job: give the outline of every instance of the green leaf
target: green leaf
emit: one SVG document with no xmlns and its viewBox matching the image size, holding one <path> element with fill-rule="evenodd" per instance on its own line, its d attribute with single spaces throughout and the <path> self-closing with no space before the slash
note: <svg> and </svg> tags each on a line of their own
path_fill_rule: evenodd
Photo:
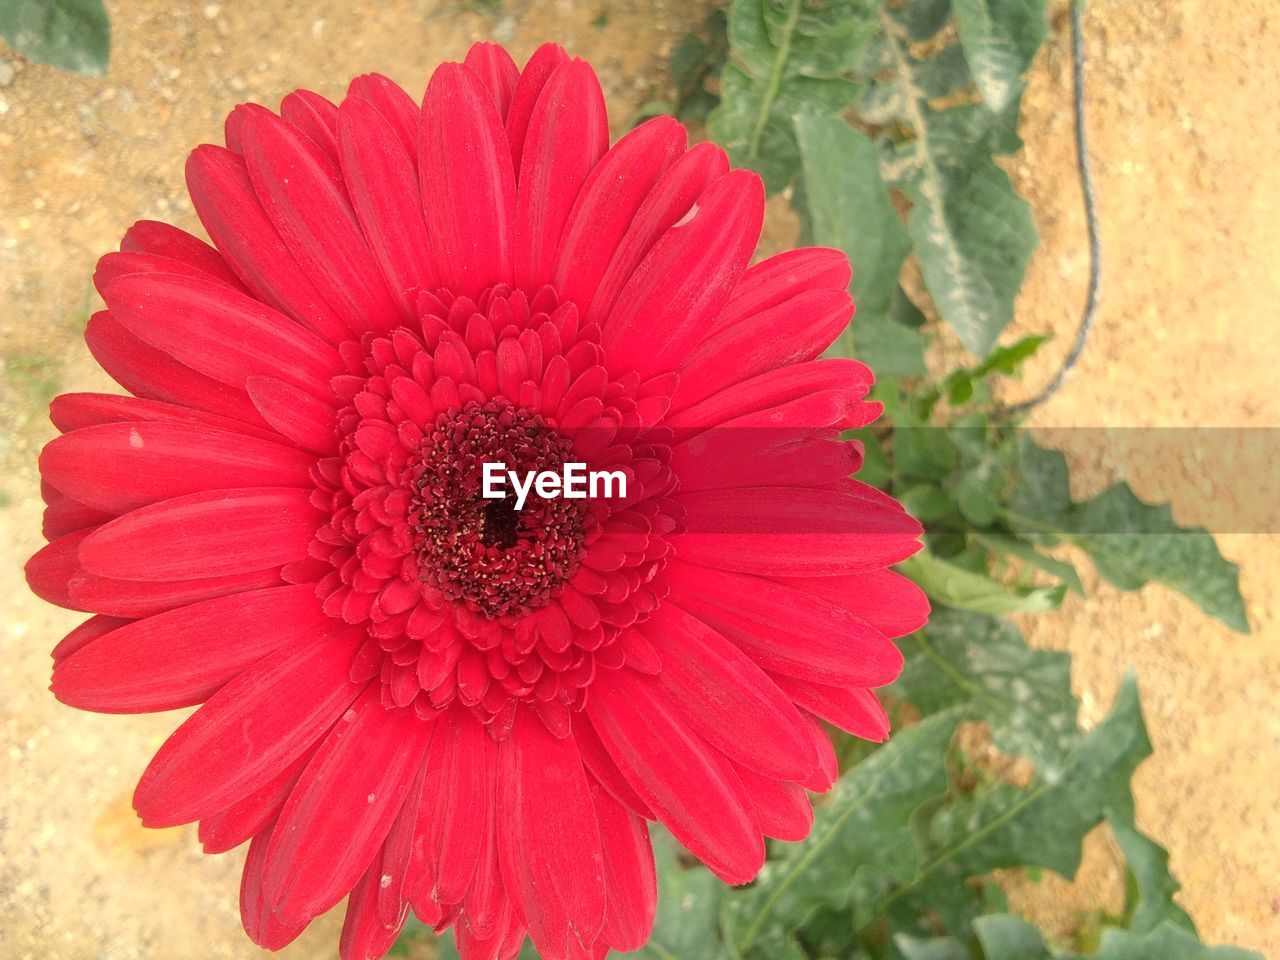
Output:
<svg viewBox="0 0 1280 960">
<path fill-rule="evenodd" d="M 1040 777 L 1052 783 L 1062 778 L 1066 764 L 1080 741 L 1077 725 L 1078 704 L 1070 688 L 1070 654 L 1030 649 L 1019 631 L 1009 621 L 964 612 L 936 610 L 928 626 L 901 642 L 906 664 L 892 691 L 926 715 L 953 708 L 963 708 L 966 718 L 981 720 L 990 726 L 994 744 L 1004 752 L 1032 760 Z"/>
<path fill-rule="evenodd" d="M 793 121 L 798 114 L 840 114 L 852 104 L 861 88 L 847 77 L 876 29 L 875 12 L 882 0 L 736 0 L 730 12 L 728 32 L 731 58 L 721 75 L 721 104 L 708 118 L 708 132 L 727 149 L 736 164 L 758 170 L 771 194 L 788 185 L 800 162 Z"/>
<path fill-rule="evenodd" d="M 870 140 L 839 117 L 796 116 L 795 129 L 804 178 L 804 201 L 813 244 L 841 248 L 855 268 L 850 290 L 858 309 L 854 320 L 834 349 L 867 362 L 879 376 L 912 376 L 924 374 L 923 338 L 913 329 L 895 321 L 892 314 L 899 291 L 898 276 L 911 244 L 892 206 L 880 176 L 878 152 Z"/>
<path fill-rule="evenodd" d="M 985 356 L 1012 318 L 1013 305 L 1037 237 L 1026 202 L 1016 194 L 1006 174 L 994 164 L 963 168 L 923 158 L 898 184 L 914 204 L 907 224 L 927 287 L 945 321 L 952 326 L 964 347 L 977 356 Z M 915 149 L 924 152 L 930 147 L 923 139 Z"/>
<path fill-rule="evenodd" d="M 904 137 L 894 142 L 885 163 L 888 182 L 903 191 L 913 204 L 906 224 L 928 289 L 943 319 L 954 328 L 963 345 L 976 356 L 985 356 L 1012 318 L 1013 304 L 1031 253 L 1038 240 L 1027 203 L 1015 193 L 1007 175 L 991 160 L 991 154 L 1017 150 L 1016 125 L 1021 86 L 997 112 L 976 103 L 940 108 L 934 102 L 964 92 L 974 81 L 958 45 L 950 45 L 924 60 L 913 55 L 913 44 L 933 37 L 921 32 L 942 27 L 929 0 L 916 0 L 880 11 L 883 29 L 859 70 L 875 79 L 858 108 L 866 121 L 907 131 Z"/>
<path fill-rule="evenodd" d="M 978 918 L 973 922 L 974 930 L 987 960 L 1050 960 L 1050 956 L 1039 933 L 1034 926 L 1021 918 L 1009 915 L 993 915 Z"/>
<path fill-rule="evenodd" d="M 718 75 L 723 68 L 728 53 L 727 22 L 724 10 L 716 6 L 706 17 L 699 32 L 689 32 L 672 54 L 669 63 L 669 69 L 676 87 L 676 101 L 671 110 L 659 111 L 673 114 L 684 123 L 705 122 L 708 115 L 719 103 L 719 96 L 707 89 L 707 78 Z"/>
<path fill-rule="evenodd" d="M 902 934 L 893 937 L 894 945 L 903 960 L 971 960 L 971 954 L 967 948 L 956 939 L 948 937 L 944 938 L 924 939 Z"/>
<path fill-rule="evenodd" d="M 946 791 L 944 758 L 960 714 L 947 710 L 894 734 L 890 741 L 844 775 L 815 812 L 815 822 L 809 837 L 801 843 L 779 846 L 777 856 L 765 865 L 753 887 L 727 892 L 722 917 L 726 934 L 734 942 L 737 956 L 774 955 L 765 947 L 795 931 L 821 906 L 849 907 L 861 872 L 872 871 L 905 882 L 916 870 L 916 846 L 910 823 L 914 812 L 924 803 Z"/>
<path fill-rule="evenodd" d="M 1099 949 L 1091 956 L 1093 960 L 1212 960 L 1264 960 L 1261 954 L 1240 948 L 1225 946 L 1210 947 L 1203 944 L 1195 934 L 1165 921 L 1150 933 L 1140 935 L 1118 930 L 1104 931 Z M 1078 955 L 1063 955 L 1063 960 L 1086 960 Z"/>
<path fill-rule="evenodd" d="M 1169 872 L 1167 851 L 1138 830 L 1131 819 L 1113 814 L 1107 818 L 1112 832 L 1126 859 L 1131 881 L 1131 890 L 1127 897 L 1126 910 L 1129 928 L 1136 933 L 1147 933 L 1165 921 L 1195 933 L 1194 925 L 1185 911 L 1172 899 L 1181 887 Z"/>
<path fill-rule="evenodd" d="M 664 829 L 654 828 L 651 832 L 658 875 L 659 900 L 652 933 L 645 946 L 637 951 L 619 955 L 650 960 L 690 960 L 694 958 L 716 960 L 727 956 L 718 921 L 721 900 L 728 887 L 701 865 L 686 867 L 680 863 L 680 847 Z"/>
<path fill-rule="evenodd" d="M 1239 588 L 1239 568 L 1222 557 L 1211 535 L 1201 527 L 1179 528 L 1167 504 L 1151 505 L 1140 501 L 1122 481 L 1087 502 L 1075 503 L 1070 499 L 1065 456 L 1061 452 L 1045 450 L 1024 435 L 1019 450 L 1020 479 L 1005 513 L 1010 525 L 1021 534 L 1040 531 L 1074 543 L 1089 554 L 1102 578 L 1122 590 L 1136 590 L 1154 580 L 1188 597 L 1206 613 L 1240 632 L 1249 632 L 1247 616 Z"/>
<path fill-rule="evenodd" d="M 979 90 L 988 107 L 999 112 L 1020 92 L 1022 76 L 1045 38 L 1045 0 L 952 0 L 955 22 L 965 56 Z"/>
<path fill-rule="evenodd" d="M 925 549 L 898 565 L 898 570 L 914 581 L 935 601 L 950 607 L 992 615 L 1041 612 L 1058 607 L 1065 595 L 1066 586 L 1038 587 L 1014 587 L 1004 585 L 983 574 L 969 571 L 939 558 Z"/>
<path fill-rule="evenodd" d="M 16 51 L 35 61 L 63 69 L 93 76 L 100 76 L 106 73 L 110 48 L 110 25 L 101 0 L 0 0 L 0 33 Z"/>
<path fill-rule="evenodd" d="M 997 555 L 1009 555 L 1017 557 L 1028 564 L 1057 578 L 1071 590 L 1079 594 L 1084 595 L 1084 587 L 1074 566 L 1067 562 L 1039 552 L 1032 543 L 1017 538 L 986 532 L 976 532 L 971 535 L 974 540 L 987 548 Z"/>
<path fill-rule="evenodd" d="M 1003 784 L 959 798 L 941 808 L 929 824 L 920 869 L 910 881 L 887 894 L 872 913 L 875 917 L 904 905 L 937 910 L 949 927 L 954 927 L 941 905 L 949 902 L 967 878 L 984 875 L 995 869 L 1028 865 L 1048 868 L 1072 878 L 1081 861 L 1083 837 L 1111 810 L 1130 816 L 1133 805 L 1128 783 L 1137 764 L 1152 752 L 1139 707 L 1136 683 L 1126 676 L 1109 716 L 1083 739 L 1065 760 L 1056 779 L 1038 777 L 1026 788 Z"/>
</svg>

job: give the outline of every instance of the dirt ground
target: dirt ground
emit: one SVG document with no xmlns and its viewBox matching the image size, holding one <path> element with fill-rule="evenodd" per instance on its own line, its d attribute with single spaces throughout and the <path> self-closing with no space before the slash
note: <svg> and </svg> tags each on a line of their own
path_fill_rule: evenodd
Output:
<svg viewBox="0 0 1280 960">
<path fill-rule="evenodd" d="M 109 77 L 76 78 L 0 55 L 0 433 L 0 539 L 9 555 L 0 564 L 0 783 L 0 956 L 7 958 L 247 958 L 261 955 L 240 932 L 235 900 L 240 854 L 203 857 L 191 829 L 142 831 L 128 806 L 136 776 L 179 717 L 102 717 L 60 707 L 47 692 L 49 648 L 78 618 L 33 599 L 23 585 L 19 565 L 38 546 L 39 500 L 32 460 L 50 431 L 41 408 L 60 389 L 108 389 L 78 337 L 94 298 L 89 281 L 95 259 L 138 217 L 196 225 L 182 186 L 182 161 L 192 144 L 219 138 L 223 114 L 238 101 L 274 102 L 297 85 L 337 98 L 351 75 L 376 68 L 418 92 L 436 61 L 459 57 L 473 39 L 498 38 L 522 58 L 542 39 L 555 39 L 599 68 L 618 133 L 637 105 L 663 90 L 665 56 L 704 11 L 703 2 L 619 0 L 440 4 L 428 0 L 186 3 L 133 0 L 109 4 L 115 36 Z M 1072 380 L 1033 420 L 1043 426 L 1278 426 L 1280 418 L 1274 370 L 1280 351 L 1280 177 L 1280 21 L 1270 0 L 1147 2 L 1092 0 L 1087 7 L 1090 126 L 1106 246 L 1104 301 L 1095 338 Z M 1156 752 L 1136 779 L 1140 825 L 1169 847 L 1187 906 L 1207 940 L 1280 952 L 1280 536 L 1236 533 L 1220 540 L 1224 553 L 1239 564 L 1254 633 L 1234 635 L 1160 587 L 1125 595 L 1091 581 L 1090 596 L 1026 623 L 1034 643 L 1075 653 L 1075 681 L 1090 723 L 1102 717 L 1126 668 L 1137 671 Z M 1070 142 L 1068 38 L 1060 4 L 1049 42 L 1034 68 L 1023 125 L 1027 148 L 1011 165 L 1044 237 L 1019 302 L 1017 333 L 1052 331 L 1057 337 L 1028 370 L 1026 389 L 1047 379 L 1070 339 L 1083 296 L 1086 257 Z M 1073 457 L 1078 494 L 1100 489 L 1121 469 L 1142 497 L 1171 500 L 1182 523 L 1213 522 L 1224 497 L 1248 506 L 1258 491 L 1225 478 L 1196 477 L 1177 455 L 1100 459 L 1087 451 Z M 1072 930 L 1100 891 L 1117 897 L 1120 876 L 1109 840 L 1093 835 L 1078 882 L 1008 880 L 1016 904 L 1063 934 Z M 335 957 L 337 917 L 319 921 L 284 957 Z"/>
</svg>

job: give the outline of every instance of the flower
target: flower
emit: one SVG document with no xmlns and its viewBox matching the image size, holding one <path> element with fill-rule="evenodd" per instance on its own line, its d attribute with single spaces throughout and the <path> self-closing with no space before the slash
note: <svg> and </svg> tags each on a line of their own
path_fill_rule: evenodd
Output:
<svg viewBox="0 0 1280 960">
<path fill-rule="evenodd" d="M 358 77 L 339 107 L 307 90 L 286 96 L 278 113 L 241 105 L 226 122 L 226 147 L 198 146 L 186 166 L 191 198 L 213 246 L 166 224 L 140 221 L 94 276 L 106 305 L 85 332 L 93 356 L 132 396 L 65 394 L 50 406 L 60 436 L 42 451 L 48 544 L 27 565 L 31 588 L 53 603 L 94 614 L 55 647 L 52 690 L 65 704 L 105 712 L 158 711 L 203 704 L 162 746 L 138 784 L 134 807 L 149 827 L 194 822 L 209 853 L 249 843 L 240 900 L 245 929 L 258 944 L 277 949 L 349 893 L 341 951 L 346 960 L 384 954 L 412 909 L 427 925 L 453 927 L 466 960 L 514 957 L 527 932 L 547 960 L 639 948 L 653 923 L 657 884 L 645 821 L 656 820 L 727 883 L 747 883 L 764 862 L 763 837 L 802 839 L 813 819 L 806 791 L 825 791 L 836 777 L 835 756 L 818 718 L 872 741 L 889 728 L 874 694 L 902 665 L 893 642 L 928 616 L 923 594 L 888 567 L 916 551 L 919 528 L 891 498 L 853 479 L 861 449 L 837 436 L 876 417 L 867 368 L 852 360 L 818 358 L 852 317 L 847 260 L 833 250 L 800 249 L 751 264 L 765 207 L 760 179 L 664 117 L 642 124 L 610 148 L 604 99 L 592 68 L 547 44 L 520 71 L 501 47 L 484 43 L 434 73 L 421 108 L 383 76 Z M 555 471 L 574 461 L 622 476 L 625 497 L 486 499 L 478 492 L 485 462 L 518 472 Z"/>
</svg>

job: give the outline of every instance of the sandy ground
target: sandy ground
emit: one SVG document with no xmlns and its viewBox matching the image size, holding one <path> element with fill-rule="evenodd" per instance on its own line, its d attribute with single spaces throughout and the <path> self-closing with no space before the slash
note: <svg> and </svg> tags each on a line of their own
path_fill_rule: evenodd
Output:
<svg viewBox="0 0 1280 960">
<path fill-rule="evenodd" d="M 31 461 L 49 432 L 41 405 L 58 390 L 108 388 L 78 338 L 93 299 L 89 279 L 95 259 L 138 217 L 195 225 L 181 182 L 182 159 L 194 143 L 219 138 L 223 113 L 239 100 L 273 103 L 296 85 L 339 97 L 349 76 L 375 68 L 420 91 L 434 62 L 459 56 L 473 39 L 499 38 L 521 57 L 546 38 L 596 62 L 619 132 L 637 105 L 662 90 L 664 55 L 701 16 L 702 4 L 613 1 L 445 5 L 420 0 L 178 4 L 135 0 L 111 5 L 116 40 L 110 77 L 89 80 L 19 63 L 0 51 L 0 411 L 3 415 L 0 537 L 11 558 L 0 564 L 0 783 L 0 958 L 186 959 L 260 956 L 240 933 L 234 897 L 241 853 L 204 858 L 190 829 L 150 832 L 137 827 L 127 802 L 136 776 L 178 717 L 102 717 L 64 709 L 47 693 L 48 649 L 78 619 L 29 596 L 18 566 L 38 544 L 39 502 Z M 1088 18 L 1092 141 L 1107 242 L 1107 279 L 1097 334 L 1073 381 L 1034 418 L 1045 426 L 1276 426 L 1280 415 L 1274 380 L 1280 295 L 1280 185 L 1274 169 L 1280 150 L 1280 22 L 1268 0 L 1147 4 L 1092 0 Z M 1090 582 L 1090 597 L 1027 624 L 1035 643 L 1076 654 L 1076 684 L 1090 722 L 1102 716 L 1125 669 L 1137 670 L 1157 752 L 1136 777 L 1140 824 L 1170 848 L 1188 907 L 1207 938 L 1280 954 L 1280 666 L 1280 537 L 1238 534 L 1221 539 L 1223 551 L 1240 565 L 1255 632 L 1245 638 L 1204 619 L 1190 604 L 1156 587 L 1128 596 Z M 1051 39 L 1033 71 L 1023 130 L 1028 145 L 1011 169 L 1033 205 L 1043 239 L 1019 304 L 1019 332 L 1052 330 L 1058 338 L 1030 368 L 1027 386 L 1047 378 L 1069 340 L 1083 295 L 1085 255 L 1071 156 L 1065 23 L 1059 9 Z M 1017 905 L 1066 934 L 1101 891 L 1114 898 L 1120 878 L 1108 839 L 1096 834 L 1079 882 L 1009 880 Z M 1212 522 L 1210 503 L 1256 495 L 1225 477 L 1206 482 L 1174 455 L 1121 464 L 1141 495 L 1172 500 L 1182 522 Z M 335 957 L 336 917 L 317 922 L 285 956 Z M 1119 466 L 1083 452 L 1074 458 L 1079 493 L 1101 489 Z"/>
</svg>

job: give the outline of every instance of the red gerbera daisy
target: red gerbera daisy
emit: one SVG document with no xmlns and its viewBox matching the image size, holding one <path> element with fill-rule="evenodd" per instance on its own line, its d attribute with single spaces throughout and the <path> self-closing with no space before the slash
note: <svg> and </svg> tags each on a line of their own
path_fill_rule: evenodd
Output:
<svg viewBox="0 0 1280 960">
<path fill-rule="evenodd" d="M 828 789 L 837 770 L 818 718 L 877 741 L 888 725 L 871 689 L 894 679 L 902 660 L 891 640 L 922 625 L 928 606 L 916 587 L 886 568 L 916 551 L 919 528 L 892 499 L 852 479 L 860 451 L 837 434 L 874 419 L 870 373 L 854 360 L 816 359 L 851 318 L 848 262 L 834 250 L 803 249 L 749 265 L 763 220 L 762 183 L 664 117 L 637 127 L 610 149 L 604 99 L 591 67 L 549 44 L 520 71 L 501 47 L 483 43 L 433 74 L 421 108 L 385 77 L 358 77 L 340 107 L 307 90 L 286 96 L 279 113 L 243 105 L 228 117 L 225 147 L 199 146 L 186 168 L 191 197 L 214 247 L 163 223 L 138 222 L 94 277 L 108 309 L 92 317 L 85 337 L 97 360 L 132 396 L 64 394 L 51 405 L 59 436 L 42 453 L 48 545 L 27 566 L 32 589 L 54 603 L 95 614 L 54 649 L 53 692 L 68 705 L 108 712 L 158 711 L 203 704 L 166 742 L 141 778 L 134 805 L 147 826 L 197 822 L 210 853 L 250 842 L 240 898 L 245 928 L 257 943 L 277 949 L 349 893 L 342 957 L 381 956 L 412 909 L 428 925 L 454 928 L 463 958 L 511 958 L 527 933 L 547 960 L 639 948 L 654 919 L 655 879 L 645 820 L 657 820 L 727 883 L 748 882 L 764 861 L 763 836 L 798 840 L 812 822 L 806 792 Z M 626 496 L 485 498 L 480 489 L 486 462 L 524 474 L 580 463 L 621 476 Z"/>
</svg>

